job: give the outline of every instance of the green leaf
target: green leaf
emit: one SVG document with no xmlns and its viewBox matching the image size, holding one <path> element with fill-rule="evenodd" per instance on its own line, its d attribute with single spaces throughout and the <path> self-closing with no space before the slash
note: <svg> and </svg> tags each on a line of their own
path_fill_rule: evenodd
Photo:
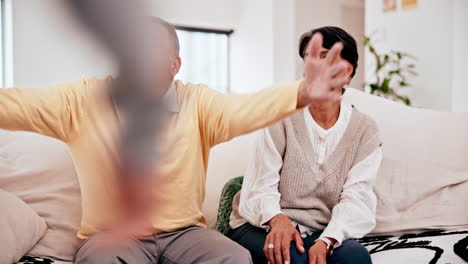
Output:
<svg viewBox="0 0 468 264">
<path fill-rule="evenodd" d="M 409 98 L 408 99 L 407 97 L 403 99 L 403 101 L 407 106 L 411 106 L 411 102 Z"/>
<path fill-rule="evenodd" d="M 383 59 L 381 61 L 381 68 L 382 68 L 386 65 L 387 65 L 389 61 L 389 57 L 386 53 L 383 57 Z"/>
<path fill-rule="evenodd" d="M 385 94 L 387 94 L 388 93 L 390 89 L 389 84 L 390 84 L 390 80 L 389 78 L 385 78 L 381 86 L 380 90 Z"/>
<path fill-rule="evenodd" d="M 408 106 L 411 106 L 411 101 L 408 97 L 402 96 L 397 96 L 398 98 L 399 99 Z"/>
<path fill-rule="evenodd" d="M 364 46 L 365 46 L 369 45 L 370 41 L 370 38 L 366 36 L 364 39 Z"/>
<path fill-rule="evenodd" d="M 369 93 L 374 94 L 378 89 L 379 91 L 379 86 L 375 84 L 370 84 L 371 92 Z"/>
</svg>

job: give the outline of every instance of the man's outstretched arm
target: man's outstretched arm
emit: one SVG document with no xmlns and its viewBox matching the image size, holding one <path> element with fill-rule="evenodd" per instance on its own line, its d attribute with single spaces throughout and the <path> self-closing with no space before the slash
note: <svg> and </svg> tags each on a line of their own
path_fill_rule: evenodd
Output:
<svg viewBox="0 0 468 264">
<path fill-rule="evenodd" d="M 76 94 L 82 91 L 87 82 L 86 80 L 71 82 L 52 86 L 45 88 L 20 88 L 0 89 L 0 129 L 19 131 L 27 131 L 34 132 L 59 139 L 66 142 L 72 139 L 77 135 L 82 115 L 82 94 Z"/>
<path fill-rule="evenodd" d="M 199 104 L 199 114 L 201 121 L 201 131 L 206 141 L 212 146 L 229 140 L 237 136 L 251 132 L 264 127 L 268 126 L 292 113 L 298 109 L 297 104 L 297 97 L 300 81 L 294 83 L 286 84 L 263 90 L 254 94 L 232 95 L 223 94 L 210 89 L 201 87 L 198 92 Z"/>
<path fill-rule="evenodd" d="M 341 101 L 341 91 L 343 86 L 349 82 L 349 77 L 345 76 L 347 65 L 337 60 L 341 53 L 343 46 L 340 42 L 334 45 L 325 59 L 320 58 L 320 49 L 322 45 L 322 38 L 321 34 L 315 34 L 309 45 L 305 62 L 304 80 L 263 90 L 255 94 L 243 95 L 230 95 L 222 94 L 206 88 L 201 87 L 197 90 L 199 101 L 198 105 L 202 135 L 210 146 L 229 140 L 235 137 L 267 126 L 312 103 L 327 101 Z"/>
</svg>

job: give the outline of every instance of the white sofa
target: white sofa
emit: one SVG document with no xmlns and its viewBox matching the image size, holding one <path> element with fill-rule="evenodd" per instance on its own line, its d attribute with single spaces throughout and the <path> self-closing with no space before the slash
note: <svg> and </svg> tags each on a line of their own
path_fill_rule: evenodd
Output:
<svg viewBox="0 0 468 264">
<path fill-rule="evenodd" d="M 362 240 L 371 252 L 374 263 L 465 263 L 461 257 L 454 252 L 454 244 L 458 243 L 463 250 L 463 239 L 468 237 L 468 114 L 445 113 L 411 108 L 349 88 L 345 95 L 345 101 L 355 105 L 359 110 L 372 116 L 378 122 L 383 142 L 384 159 L 375 188 L 378 199 L 377 227 L 371 235 L 380 237 Z M 66 146 L 61 142 L 32 133 L 0 131 L 0 189 L 13 194 L 32 208 L 37 214 L 39 220 L 34 228 L 36 233 L 43 233 L 29 246 L 31 255 L 45 255 L 69 261 L 80 242 L 75 236 L 80 220 L 80 202 L 79 187 L 75 171 Z M 210 228 L 215 225 L 220 194 L 225 183 L 230 179 L 242 175 L 251 155 L 255 140 L 255 134 L 249 134 L 220 145 L 212 150 L 209 164 L 206 200 L 203 208 Z M 406 233 L 416 233 L 439 228 L 450 231 L 426 233 L 423 237 L 415 235 L 400 236 Z M 4 256 L 0 256 L 0 264 L 8 263 Z M 40 224 L 40 218 L 45 220 L 47 228 Z M 0 249 L 7 246 L 0 242 Z"/>
</svg>

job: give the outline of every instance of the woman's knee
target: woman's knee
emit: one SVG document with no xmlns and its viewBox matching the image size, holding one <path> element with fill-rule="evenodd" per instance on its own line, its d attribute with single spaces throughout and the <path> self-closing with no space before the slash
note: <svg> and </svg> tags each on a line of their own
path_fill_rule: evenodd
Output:
<svg viewBox="0 0 468 264">
<path fill-rule="evenodd" d="M 354 240 L 345 240 L 340 247 L 336 248 L 332 255 L 328 259 L 327 263 L 331 264 L 335 263 L 352 264 L 356 263 L 363 264 L 370 264 L 372 263 L 370 255 L 367 249 L 358 242 Z"/>
<path fill-rule="evenodd" d="M 290 263 L 296 264 L 294 263 L 303 264 L 308 264 L 307 251 L 305 253 L 301 253 L 297 248 L 295 242 L 292 242 L 290 248 Z"/>
<path fill-rule="evenodd" d="M 257 228 L 248 224 L 247 224 L 237 229 L 231 231 L 228 235 L 232 240 L 236 242 L 243 247 L 249 251 L 254 263 L 267 263 L 266 258 L 264 254 L 263 249 L 265 241 L 266 233 L 264 230 Z"/>
</svg>

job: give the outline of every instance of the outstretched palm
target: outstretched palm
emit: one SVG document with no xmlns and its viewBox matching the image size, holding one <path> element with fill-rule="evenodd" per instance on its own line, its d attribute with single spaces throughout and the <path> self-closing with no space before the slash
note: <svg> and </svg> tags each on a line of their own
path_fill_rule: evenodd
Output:
<svg viewBox="0 0 468 264">
<path fill-rule="evenodd" d="M 320 59 L 320 51 L 322 47 L 323 39 L 322 35 L 318 33 L 313 36 L 307 48 L 305 58 L 304 80 L 301 85 L 301 99 L 300 106 L 305 106 L 314 103 L 318 103 L 328 101 L 341 101 L 341 88 L 349 82 L 349 77 L 345 75 L 348 65 L 344 62 L 338 59 L 343 48 L 343 43 L 336 43 L 328 53 L 325 59 Z"/>
</svg>

